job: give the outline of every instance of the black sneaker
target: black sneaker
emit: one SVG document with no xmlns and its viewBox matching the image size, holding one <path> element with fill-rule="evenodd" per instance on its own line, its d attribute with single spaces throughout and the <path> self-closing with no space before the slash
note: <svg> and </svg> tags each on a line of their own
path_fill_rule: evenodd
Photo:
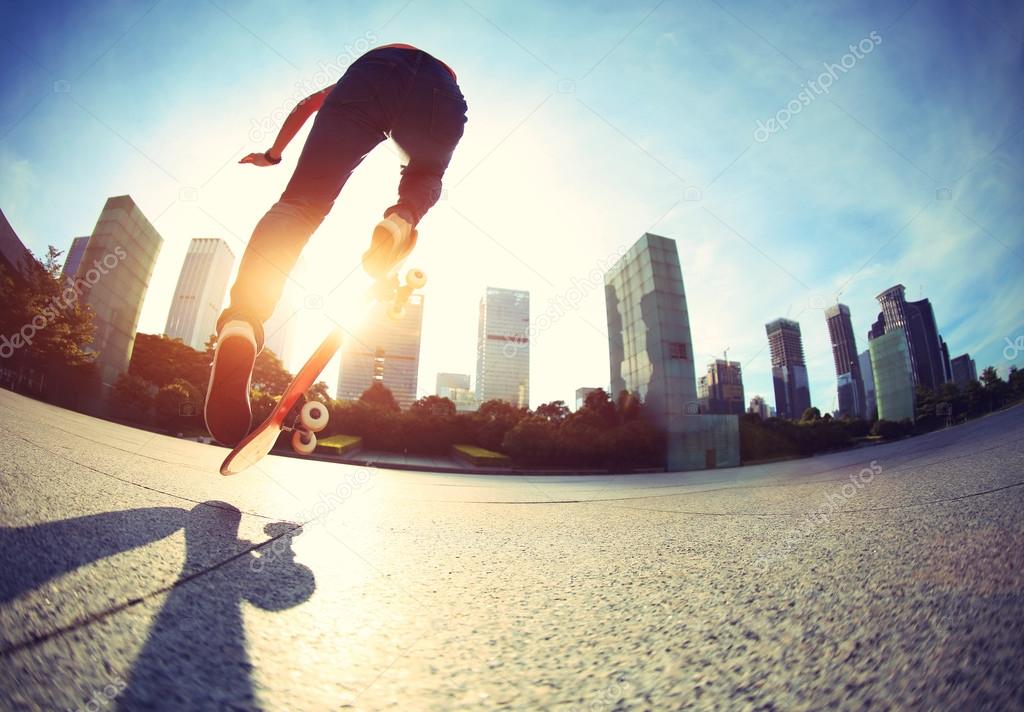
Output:
<svg viewBox="0 0 1024 712">
<path fill-rule="evenodd" d="M 248 434 L 252 424 L 252 413 L 249 399 L 252 373 L 257 352 L 256 341 L 253 327 L 247 321 L 235 320 L 227 322 L 219 335 L 214 354 L 204 412 L 206 425 L 212 437 L 225 446 L 234 447 Z"/>
</svg>

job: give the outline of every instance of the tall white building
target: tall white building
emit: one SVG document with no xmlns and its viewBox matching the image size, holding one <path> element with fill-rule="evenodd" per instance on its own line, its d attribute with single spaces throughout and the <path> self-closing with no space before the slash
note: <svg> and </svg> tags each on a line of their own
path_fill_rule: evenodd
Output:
<svg viewBox="0 0 1024 712">
<path fill-rule="evenodd" d="M 529 292 L 525 291 L 488 287 L 480 302 L 479 310 L 476 397 L 481 404 L 489 400 L 504 400 L 520 407 L 529 407 L 529 382 L 530 354 L 529 331 L 530 325 Z"/>
<path fill-rule="evenodd" d="M 423 306 L 423 295 L 413 295 L 406 304 L 404 314 L 400 319 L 393 320 L 382 314 L 382 307 L 378 306 L 378 312 L 370 316 L 358 332 L 347 335 L 342 349 L 337 398 L 343 400 L 356 400 L 375 382 L 380 382 L 391 391 L 399 405 L 404 409 L 416 400 Z"/>
<path fill-rule="evenodd" d="M 216 322 L 221 312 L 228 283 L 235 257 L 225 241 L 217 238 L 193 238 L 186 254 L 168 314 L 164 333 L 171 338 L 178 338 L 194 349 L 202 351 L 210 337 L 216 330 Z"/>
</svg>

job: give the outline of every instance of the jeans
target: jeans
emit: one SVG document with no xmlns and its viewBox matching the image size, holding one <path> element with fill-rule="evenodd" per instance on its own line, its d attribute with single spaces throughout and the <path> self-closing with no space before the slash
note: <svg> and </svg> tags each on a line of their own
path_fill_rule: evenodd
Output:
<svg viewBox="0 0 1024 712">
<path fill-rule="evenodd" d="M 444 65 L 420 49 L 380 48 L 364 54 L 351 65 L 326 98 L 317 115 L 294 172 L 283 194 L 256 226 L 245 251 L 230 296 L 230 305 L 218 319 L 218 333 L 226 322 L 240 318 L 253 324 L 259 349 L 263 347 L 263 323 L 270 318 L 282 294 L 284 284 L 309 238 L 326 216 L 353 171 L 374 147 L 390 136 L 404 155 L 397 203 L 384 213 L 396 210 L 415 225 L 440 198 L 442 177 L 465 128 L 467 104 L 455 80 Z"/>
</svg>

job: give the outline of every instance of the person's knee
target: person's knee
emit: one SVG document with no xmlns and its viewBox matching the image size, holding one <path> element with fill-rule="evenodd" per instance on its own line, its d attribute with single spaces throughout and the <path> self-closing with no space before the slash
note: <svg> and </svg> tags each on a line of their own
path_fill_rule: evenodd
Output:
<svg viewBox="0 0 1024 712">
<path fill-rule="evenodd" d="M 333 204 L 313 201 L 307 199 L 287 196 L 283 196 L 280 200 L 271 207 L 270 212 L 276 217 L 300 221 L 312 229 L 318 227 L 331 209 Z"/>
</svg>

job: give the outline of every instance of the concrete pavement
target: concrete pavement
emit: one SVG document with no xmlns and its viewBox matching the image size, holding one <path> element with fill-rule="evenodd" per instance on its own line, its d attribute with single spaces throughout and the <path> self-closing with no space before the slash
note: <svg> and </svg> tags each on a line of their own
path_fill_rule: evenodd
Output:
<svg viewBox="0 0 1024 712">
<path fill-rule="evenodd" d="M 0 709 L 562 709 L 566 710 L 709 709 L 1024 708 L 1024 407 L 904 442 L 772 465 L 697 473 L 573 477 L 477 476 L 400 472 L 270 456 L 253 472 L 227 478 L 215 474 L 225 450 L 119 426 L 0 391 Z"/>
</svg>

